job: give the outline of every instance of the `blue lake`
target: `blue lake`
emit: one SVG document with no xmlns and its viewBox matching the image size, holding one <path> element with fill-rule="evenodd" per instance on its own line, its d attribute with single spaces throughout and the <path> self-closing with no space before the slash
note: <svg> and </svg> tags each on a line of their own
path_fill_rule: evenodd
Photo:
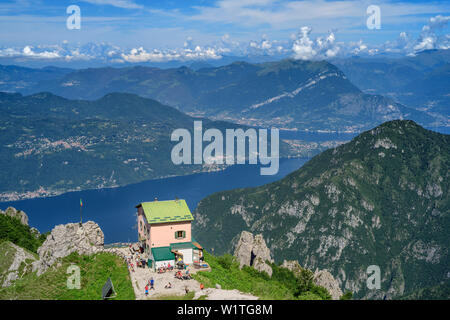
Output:
<svg viewBox="0 0 450 320">
<path fill-rule="evenodd" d="M 148 181 L 123 187 L 67 193 L 56 197 L 40 198 L 18 201 L 0 203 L 0 209 L 4 210 L 9 206 L 25 211 L 29 217 L 30 225 L 35 227 L 42 232 L 50 231 L 55 225 L 73 222 L 78 222 L 80 218 L 79 205 L 80 198 L 83 198 L 83 221 L 93 220 L 99 224 L 105 235 L 105 243 L 136 241 L 137 237 L 135 207 L 139 202 L 153 201 L 156 196 L 159 200 L 173 199 L 176 197 L 185 199 L 191 211 L 195 209 L 199 201 L 205 197 L 215 192 L 237 188 L 258 186 L 278 180 L 293 171 L 301 167 L 308 159 L 304 158 L 280 159 L 280 168 L 277 175 L 265 176 L 260 175 L 259 165 L 237 165 L 230 167 L 223 171 L 168 178 Z"/>
<path fill-rule="evenodd" d="M 135 241 L 137 237 L 135 207 L 140 202 L 153 201 L 156 196 L 159 200 L 166 200 L 178 197 L 186 200 L 189 207 L 193 212 L 200 200 L 209 195 L 216 192 L 238 188 L 258 186 L 278 180 L 301 167 L 309 159 L 303 158 L 295 159 L 280 159 L 280 169 L 277 175 L 269 176 L 260 176 L 260 165 L 237 165 L 230 167 L 223 171 L 147 181 L 140 183 L 118 188 L 94 190 L 67 193 L 56 197 L 42 198 L 10 202 L 0 202 L 0 209 L 5 210 L 9 205 L 24 211 L 29 215 L 30 224 L 42 232 L 50 231 L 55 225 L 71 222 L 78 222 L 80 218 L 79 205 L 79 199 L 83 198 L 83 221 L 93 220 L 100 225 L 105 234 L 105 243 Z M 307 141 L 350 140 L 358 134 L 338 133 L 321 133 L 280 131 L 280 139 L 301 139 Z M 439 132 L 447 133 L 442 127 Z"/>
</svg>

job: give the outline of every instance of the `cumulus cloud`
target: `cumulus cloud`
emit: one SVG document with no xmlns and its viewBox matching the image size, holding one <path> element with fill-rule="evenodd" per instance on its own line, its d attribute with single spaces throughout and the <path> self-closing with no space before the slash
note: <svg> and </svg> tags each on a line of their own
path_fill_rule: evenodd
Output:
<svg viewBox="0 0 450 320">
<path fill-rule="evenodd" d="M 299 31 L 298 37 L 293 44 L 292 50 L 294 53 L 294 57 L 298 59 L 308 60 L 313 58 L 317 56 L 317 52 L 314 48 L 314 43 L 309 36 L 312 30 L 309 26 L 305 26 L 300 28 L 300 33 Z"/>
<path fill-rule="evenodd" d="M 225 34 L 213 42 L 206 45 L 197 45 L 192 37 L 188 36 L 179 48 L 168 49 L 148 48 L 141 46 L 123 48 L 107 43 L 88 43 L 83 45 L 65 40 L 60 45 L 50 45 L 15 47 L 0 47 L 0 57 L 12 58 L 16 57 L 33 59 L 60 60 L 72 61 L 81 60 L 97 60 L 107 63 L 133 63 L 179 61 L 210 60 L 221 59 L 224 55 L 243 56 L 259 56 L 267 55 L 280 58 L 288 56 L 298 59 L 310 60 L 319 59 L 326 59 L 356 55 L 376 55 L 380 53 L 391 53 L 407 55 L 413 55 L 420 51 L 428 49 L 450 49 L 450 35 L 445 33 L 445 29 L 448 25 L 450 17 L 438 15 L 429 19 L 422 29 L 418 37 L 414 37 L 406 32 L 401 32 L 396 39 L 377 45 L 369 44 L 362 40 L 344 42 L 338 41 L 339 33 L 335 30 L 331 30 L 326 35 L 313 36 L 313 29 L 309 26 L 302 26 L 296 34 L 292 34 L 290 39 L 275 40 L 264 34 L 259 40 L 246 40 L 238 41 L 228 34 Z"/>
<path fill-rule="evenodd" d="M 223 56 L 217 53 L 215 49 L 209 47 L 205 48 L 197 46 L 193 49 L 187 48 L 175 50 L 162 50 L 154 49 L 150 51 L 145 50 L 143 47 L 133 48 L 128 54 L 124 53 L 121 54 L 122 59 L 128 62 L 134 63 L 145 62 L 163 62 L 177 60 L 181 61 L 194 60 L 198 60 L 219 59 Z"/>
<path fill-rule="evenodd" d="M 71 46 L 67 40 L 64 40 L 61 45 L 45 45 L 35 46 L 27 45 L 22 48 L 0 48 L 0 57 L 14 58 L 17 57 L 35 59 L 60 60 L 72 61 L 75 60 L 88 60 L 97 58 L 103 56 L 107 48 L 118 48 L 102 44 L 94 44 L 90 43 L 83 46 Z"/>
<path fill-rule="evenodd" d="M 25 46 L 23 49 L 23 56 L 35 58 L 50 59 L 54 59 L 59 58 L 61 57 L 58 51 L 59 50 L 50 51 L 46 51 L 46 50 L 38 52 L 35 52 L 31 46 Z"/>
<path fill-rule="evenodd" d="M 287 42 L 276 40 L 270 40 L 268 36 L 264 34 L 260 40 L 253 40 L 249 41 L 246 45 L 244 44 L 241 45 L 242 50 L 244 55 L 269 55 L 271 56 L 284 54 L 290 50 L 287 47 Z"/>
<path fill-rule="evenodd" d="M 447 27 L 448 23 L 450 20 L 450 16 L 437 15 L 429 19 L 428 23 L 423 26 L 419 36 L 416 38 L 412 37 L 408 32 L 401 32 L 396 40 L 392 41 L 387 41 L 379 47 L 379 52 L 392 52 L 407 55 L 414 55 L 418 52 L 425 50 L 436 49 L 450 49 L 449 34 L 440 34 L 440 31 Z"/>
<path fill-rule="evenodd" d="M 369 53 L 369 49 L 367 45 L 362 42 L 364 41 L 360 40 L 356 42 L 350 42 L 348 46 L 348 50 L 350 54 L 355 55 L 359 55 L 367 53 Z"/>
<path fill-rule="evenodd" d="M 447 27 L 450 20 L 450 16 L 438 15 L 430 18 L 427 24 L 423 26 L 422 31 L 417 39 L 405 32 L 401 32 L 396 40 L 386 42 L 380 45 L 369 45 L 360 40 L 356 42 L 351 41 L 346 43 L 336 41 L 335 32 L 331 31 L 327 36 L 313 39 L 311 35 L 312 29 L 308 25 L 301 28 L 297 35 L 293 35 L 292 52 L 293 58 L 306 60 L 317 59 L 324 59 L 336 57 L 344 57 L 350 55 L 375 55 L 381 53 L 396 53 L 406 55 L 413 55 L 418 52 L 431 49 L 450 49 L 450 34 L 440 34 L 440 31 Z"/>
<path fill-rule="evenodd" d="M 332 58 L 338 55 L 339 52 L 341 51 L 340 44 L 336 42 L 336 38 L 334 32 L 330 31 L 326 37 L 318 37 L 314 40 L 310 39 L 310 35 L 313 28 L 306 26 L 300 28 L 300 30 L 292 45 L 292 50 L 294 58 L 303 60 L 320 59 Z"/>
<path fill-rule="evenodd" d="M 430 18 L 429 23 L 423 27 L 419 38 L 417 43 L 414 47 L 414 51 L 418 52 L 419 51 L 430 49 L 443 48 L 443 49 L 448 48 L 448 35 L 440 36 L 437 32 L 442 29 L 446 27 L 450 19 L 450 16 L 437 15 L 437 16 Z"/>
</svg>

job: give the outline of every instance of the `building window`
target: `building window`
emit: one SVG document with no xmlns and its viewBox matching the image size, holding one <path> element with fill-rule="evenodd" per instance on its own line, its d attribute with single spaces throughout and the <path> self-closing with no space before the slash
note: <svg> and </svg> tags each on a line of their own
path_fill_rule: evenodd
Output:
<svg viewBox="0 0 450 320">
<path fill-rule="evenodd" d="M 182 239 L 186 237 L 186 232 L 184 231 L 176 231 L 175 234 L 175 239 Z"/>
</svg>

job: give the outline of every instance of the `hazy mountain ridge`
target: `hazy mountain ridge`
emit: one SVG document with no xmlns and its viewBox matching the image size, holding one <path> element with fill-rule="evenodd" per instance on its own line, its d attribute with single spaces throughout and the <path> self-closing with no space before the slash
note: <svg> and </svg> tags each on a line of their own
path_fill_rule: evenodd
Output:
<svg viewBox="0 0 450 320">
<path fill-rule="evenodd" d="M 276 260 L 297 258 L 301 264 L 310 269 L 326 268 L 337 277 L 342 289 L 354 291 L 357 298 L 392 298 L 409 294 L 423 288 L 449 281 L 447 268 L 450 224 L 449 217 L 450 200 L 449 195 L 450 137 L 426 130 L 411 121 L 391 121 L 360 135 L 347 144 L 325 151 L 308 162 L 303 167 L 277 182 L 256 188 L 240 189 L 217 193 L 202 200 L 195 211 L 196 222 L 195 231 L 198 239 L 212 247 L 218 254 L 229 251 L 242 229 L 263 234 Z M 366 267 L 376 264 L 381 268 L 381 290 L 370 291 L 366 286 Z M 216 237 L 217 231 L 223 235 L 220 239 Z"/>
<path fill-rule="evenodd" d="M 273 126 L 292 129 L 355 131 L 367 129 L 388 120 L 409 118 L 426 125 L 436 122 L 434 116 L 406 107 L 382 96 L 365 94 L 350 82 L 341 70 L 326 61 L 307 61 L 286 59 L 281 61 L 260 63 L 236 62 L 224 66 L 202 68 L 195 70 L 185 67 L 162 69 L 141 66 L 120 68 L 93 68 L 77 70 L 66 74 L 60 78 L 47 80 L 25 88 L 16 87 L 17 91 L 27 94 L 46 91 L 71 99 L 97 99 L 111 92 L 128 92 L 154 99 L 193 115 L 209 117 L 218 120 L 225 120 L 253 126 Z"/>
<path fill-rule="evenodd" d="M 6 65 L 0 65 L 0 91 L 18 92 L 24 90 L 25 90 L 36 85 L 40 82 L 58 79 L 69 73 L 74 71 L 73 69 L 52 67 L 36 68 L 30 68 L 12 65 L 4 66 Z"/>
<path fill-rule="evenodd" d="M 448 123 L 450 114 L 450 93 L 449 89 L 450 79 L 450 50 L 426 50 L 412 57 L 392 58 L 365 58 L 357 57 L 332 60 L 331 62 L 340 68 L 348 77 L 353 83 L 366 93 L 379 94 L 392 98 L 396 101 L 419 110 L 425 110 L 430 113 L 438 114 L 442 116 L 444 121 Z"/>
<path fill-rule="evenodd" d="M 171 107 L 163 105 L 158 102 L 131 94 L 117 93 L 109 94 L 96 101 L 70 100 L 45 92 L 27 96 L 18 94 L 0 93 L 0 178 L 2 182 L 0 188 L 0 201 L 12 201 L 20 199 L 54 195 L 69 191 L 113 187 L 159 178 L 207 171 L 224 169 L 226 165 L 173 165 L 171 158 L 171 151 L 176 142 L 170 141 L 171 134 L 175 129 L 184 128 L 192 132 L 195 119 Z M 197 119 L 203 121 L 203 128 L 217 128 L 223 132 L 227 129 L 240 128 L 247 129 L 247 127 L 225 122 Z M 285 157 L 302 154 L 300 149 L 280 141 L 280 156 Z M 304 151 L 316 153 L 326 148 L 325 144 L 321 144 Z"/>
</svg>

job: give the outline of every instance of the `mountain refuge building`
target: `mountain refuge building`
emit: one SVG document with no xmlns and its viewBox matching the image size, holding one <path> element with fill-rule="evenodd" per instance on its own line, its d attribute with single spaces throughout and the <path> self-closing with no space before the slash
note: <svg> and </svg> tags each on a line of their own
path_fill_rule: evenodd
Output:
<svg viewBox="0 0 450 320">
<path fill-rule="evenodd" d="M 138 218 L 138 238 L 140 245 L 144 250 L 150 261 L 151 267 L 156 268 L 174 266 L 181 263 L 187 265 L 199 265 L 203 260 L 203 249 L 199 243 L 193 238 L 192 233 L 191 224 L 194 218 L 185 200 L 180 199 L 163 201 L 158 201 L 156 198 L 153 202 L 143 202 L 136 206 Z"/>
</svg>

